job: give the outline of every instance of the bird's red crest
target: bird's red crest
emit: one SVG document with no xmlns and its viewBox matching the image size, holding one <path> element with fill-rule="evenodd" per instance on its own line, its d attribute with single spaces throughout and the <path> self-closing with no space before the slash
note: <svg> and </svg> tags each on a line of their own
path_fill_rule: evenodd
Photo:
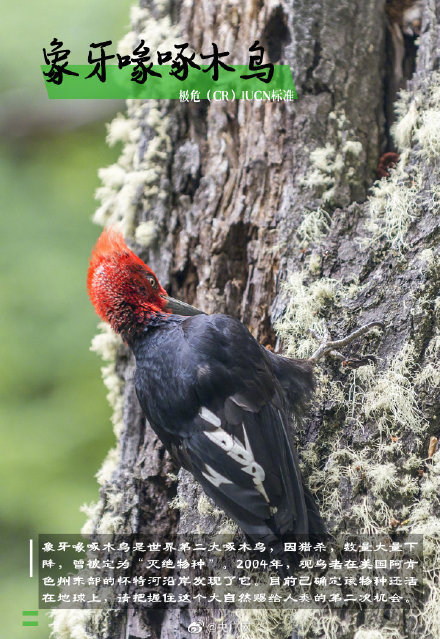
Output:
<svg viewBox="0 0 440 639">
<path fill-rule="evenodd" d="M 103 231 L 94 248 L 91 255 L 87 279 L 87 287 L 90 298 L 98 315 L 105 321 L 109 322 L 116 332 L 129 335 L 137 328 L 144 326 L 152 316 L 162 313 L 166 302 L 166 292 L 160 285 L 153 271 L 136 255 L 127 246 L 122 234 L 111 228 Z"/>
</svg>

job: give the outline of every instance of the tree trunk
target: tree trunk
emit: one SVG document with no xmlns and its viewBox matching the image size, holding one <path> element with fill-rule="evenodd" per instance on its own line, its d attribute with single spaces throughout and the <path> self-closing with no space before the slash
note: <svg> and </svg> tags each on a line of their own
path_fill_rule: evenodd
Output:
<svg viewBox="0 0 440 639">
<path fill-rule="evenodd" d="M 318 386 L 309 416 L 297 438 L 306 478 L 332 531 L 390 532 L 399 526 L 424 535 L 427 599 L 424 610 L 346 612 L 250 610 L 225 619 L 249 623 L 252 639 L 284 639 L 295 629 L 305 638 L 372 639 L 440 636 L 440 587 L 438 582 L 440 522 L 440 468 L 438 453 L 427 463 L 429 437 L 438 434 L 440 375 L 435 365 L 440 347 L 439 292 L 440 119 L 439 52 L 440 0 L 426 0 L 421 8 L 420 38 L 403 33 L 418 20 L 402 9 L 419 3 L 377 0 L 245 0 L 241 3 L 189 0 L 178 7 L 173 2 L 145 1 L 132 14 L 133 30 L 120 46 L 127 47 L 141 34 L 153 52 L 166 41 L 189 42 L 196 51 L 207 50 L 213 41 L 231 52 L 229 63 L 247 61 L 249 46 L 259 38 L 271 62 L 291 65 L 299 99 L 295 102 L 261 102 L 129 103 L 127 117 L 120 116 L 109 126 L 109 141 L 125 144 L 118 164 L 102 171 L 101 206 L 95 217 L 100 224 L 120 223 L 129 242 L 154 271 L 170 294 L 210 312 L 223 312 L 241 319 L 262 344 L 307 358 L 318 344 L 308 329 L 323 331 L 325 322 L 332 336 L 341 337 L 368 321 L 385 321 L 385 331 L 357 341 L 346 356 L 375 353 L 378 365 L 351 370 L 329 359 L 318 367 Z M 165 539 L 200 528 L 214 534 L 225 524 L 187 472 L 180 471 L 176 482 L 170 474 L 175 471 L 160 442 L 142 418 L 133 387 L 134 362 L 126 347 L 105 328 L 94 346 L 109 361 L 103 373 L 115 411 L 114 420 L 118 443 L 100 471 L 101 499 L 91 508 L 85 530 L 103 532 L 159 532 Z M 160 616 L 149 613 L 86 613 L 57 611 L 53 620 L 57 638 L 77 637 L 83 627 L 91 637 L 128 639 L 190 637 L 187 628 L 192 619 L 211 623 L 209 612 L 171 611 Z M 401 156 L 397 167 L 373 187 L 380 155 L 396 146 Z M 393 141 L 389 133 L 397 90 L 407 81 L 407 91 L 398 99 Z M 239 629 L 228 633 L 242 639 Z"/>
</svg>

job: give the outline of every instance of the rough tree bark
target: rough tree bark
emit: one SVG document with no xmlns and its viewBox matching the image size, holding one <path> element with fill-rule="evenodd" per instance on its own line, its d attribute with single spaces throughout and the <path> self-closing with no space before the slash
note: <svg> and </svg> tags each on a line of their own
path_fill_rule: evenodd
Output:
<svg viewBox="0 0 440 639">
<path fill-rule="evenodd" d="M 299 98 L 298 102 L 129 103 L 127 118 L 118 117 L 109 129 L 109 141 L 123 140 L 124 148 L 118 164 L 103 171 L 102 205 L 96 216 L 100 223 L 120 222 L 129 241 L 152 267 L 171 294 L 210 312 L 224 312 L 240 318 L 263 344 L 306 356 L 317 346 L 308 329 L 322 330 L 324 320 L 332 335 L 340 337 L 369 320 L 386 322 L 384 333 L 354 344 L 351 353 L 375 352 L 379 364 L 353 373 L 328 360 L 320 367 L 318 391 L 303 429 L 296 437 L 305 472 L 332 530 L 390 531 L 399 525 L 424 534 L 427 566 L 439 565 L 439 461 L 425 464 L 430 436 L 438 434 L 440 376 L 435 366 L 439 345 L 439 219 L 440 87 L 438 83 L 440 0 L 427 0 L 421 5 L 421 37 L 400 36 L 407 46 L 401 51 L 391 34 L 404 27 L 403 8 L 415 3 L 378 0 L 300 0 L 188 1 L 184 3 L 145 0 L 132 12 L 133 29 L 121 47 L 142 35 L 149 42 L 175 36 L 201 51 L 215 42 L 231 52 L 230 62 L 242 63 L 253 40 L 261 39 L 271 62 L 291 64 Z M 103 373 L 114 405 L 118 444 L 100 472 L 101 500 L 90 511 L 86 530 L 143 532 L 152 530 L 168 537 L 198 528 L 215 533 L 223 523 L 186 472 L 180 472 L 176 483 L 168 473 L 176 472 L 156 437 L 141 416 L 133 386 L 133 362 L 124 346 L 106 332 L 94 344 L 110 362 Z M 295 625 L 303 637 L 351 638 L 436 637 L 440 632 L 438 576 L 435 570 L 426 573 L 429 596 L 421 618 L 407 610 L 389 615 L 382 610 L 344 613 L 303 611 L 295 615 L 263 611 L 246 613 L 254 637 L 284 638 Z M 189 637 L 187 626 L 193 618 L 209 622 L 209 614 L 171 611 L 163 616 L 130 612 L 127 616 L 114 612 L 73 618 L 72 613 L 56 612 L 54 626 L 59 637 L 75 636 L 71 628 L 84 627 L 85 636 L 128 639 Z M 399 99 L 394 141 L 401 155 L 399 165 L 371 191 L 380 155 L 391 148 L 389 125 L 397 87 L 407 81 L 407 92 Z"/>
</svg>

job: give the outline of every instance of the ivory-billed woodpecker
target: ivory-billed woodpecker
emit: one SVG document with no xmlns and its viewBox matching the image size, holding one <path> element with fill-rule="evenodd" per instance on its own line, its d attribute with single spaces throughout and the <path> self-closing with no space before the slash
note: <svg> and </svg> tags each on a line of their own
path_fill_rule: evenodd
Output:
<svg viewBox="0 0 440 639">
<path fill-rule="evenodd" d="M 131 349 L 136 359 L 135 388 L 143 413 L 175 461 L 193 474 L 209 497 L 233 519 L 251 540 L 271 542 L 285 536 L 317 538 L 325 536 L 325 526 L 313 497 L 303 480 L 291 432 L 292 415 L 300 416 L 314 387 L 312 362 L 285 358 L 263 348 L 240 321 L 224 314 L 208 315 L 168 296 L 151 269 L 127 247 L 122 235 L 113 230 L 104 230 L 92 252 L 87 281 L 89 295 L 98 315 L 120 334 Z"/>
</svg>

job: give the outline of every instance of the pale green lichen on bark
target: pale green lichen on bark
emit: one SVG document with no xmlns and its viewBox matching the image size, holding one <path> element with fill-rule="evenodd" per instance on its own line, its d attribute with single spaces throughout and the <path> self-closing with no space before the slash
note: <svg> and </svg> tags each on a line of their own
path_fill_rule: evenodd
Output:
<svg viewBox="0 0 440 639">
<path fill-rule="evenodd" d="M 348 612 L 342 619 L 335 610 L 322 611 L 300 610 L 293 615 L 294 625 L 304 637 L 371 639 L 433 638 L 440 636 L 440 454 L 436 452 L 422 478 L 418 477 L 418 469 L 426 460 L 428 421 L 421 407 L 421 391 L 439 392 L 438 355 L 440 351 L 439 276 L 439 257 L 432 248 L 424 248 L 418 257 L 427 284 L 421 284 L 408 299 L 413 317 L 426 317 L 427 309 L 433 308 L 434 326 L 427 325 L 432 334 L 427 345 L 417 332 L 406 340 L 387 362 L 379 362 L 380 373 L 372 366 L 345 373 L 345 379 L 332 382 L 324 372 L 319 371 L 319 403 L 330 403 L 338 410 L 340 431 L 348 418 L 353 442 L 359 437 L 360 445 L 343 445 L 334 422 L 328 424 L 324 413 L 319 440 L 308 445 L 301 453 L 303 468 L 309 484 L 317 496 L 322 513 L 335 533 L 353 530 L 366 533 L 390 534 L 393 522 L 403 531 L 424 536 L 424 580 L 429 595 L 423 608 L 411 612 L 415 625 L 409 636 L 405 634 L 400 623 L 383 625 L 381 618 L 372 610 L 367 623 L 356 629 L 356 615 Z M 412 157 L 420 156 L 432 163 L 429 172 L 436 171 L 438 118 L 431 112 L 440 95 L 439 89 L 430 87 L 428 104 L 416 107 L 416 99 L 403 94 L 400 104 L 400 118 L 395 129 L 402 152 L 399 164 L 389 179 L 376 183 L 368 208 L 368 225 L 375 243 L 383 239 L 401 252 L 404 264 L 408 228 L 420 213 L 421 205 L 437 213 L 438 196 L 423 166 L 414 166 Z M 291 273 L 284 284 L 284 293 L 287 297 L 285 314 L 275 327 L 288 355 L 307 357 L 318 345 L 310 331 L 319 332 L 320 323 L 331 315 L 337 321 L 338 316 L 347 319 L 347 301 L 361 292 L 354 282 L 348 295 L 341 282 L 316 277 L 321 270 L 318 242 L 325 239 L 322 228 L 317 228 L 312 241 L 318 246 L 307 263 L 307 271 Z M 363 428 L 374 423 L 375 431 L 368 441 L 362 440 Z M 326 233 L 331 231 L 331 223 L 326 216 Z M 411 152 L 409 145 L 417 142 L 416 151 Z M 366 245 L 374 250 L 371 238 Z M 406 172 L 411 161 L 411 173 Z M 274 631 L 273 637 L 283 636 Z"/>
<path fill-rule="evenodd" d="M 417 366 L 413 345 L 409 341 L 378 376 L 370 366 L 348 374 L 342 393 L 334 393 L 327 377 L 321 374 L 319 394 L 327 398 L 331 394 L 351 420 L 352 428 L 362 430 L 362 425 L 372 419 L 377 425 L 377 432 L 369 445 L 363 444 L 361 450 L 343 447 L 335 431 L 326 434 L 324 422 L 322 438 L 331 437 L 325 441 L 326 459 L 323 469 L 318 466 L 319 455 L 314 444 L 310 444 L 302 454 L 308 482 L 318 498 L 322 513 L 331 526 L 333 532 L 352 530 L 368 534 L 389 533 L 392 520 L 407 521 L 401 528 L 415 534 L 422 534 L 432 540 L 424 549 L 425 563 L 433 555 L 436 568 L 427 572 L 426 581 L 430 596 L 424 610 L 419 612 L 421 626 L 422 618 L 426 633 L 419 636 L 436 637 L 440 628 L 437 606 L 439 596 L 438 578 L 440 547 L 440 519 L 432 514 L 440 489 L 440 460 L 438 454 L 433 458 L 429 479 L 417 480 L 415 471 L 423 460 L 422 455 L 416 453 L 409 457 L 401 443 L 410 435 L 413 440 L 413 449 L 421 450 L 427 426 L 419 409 L 417 385 L 428 382 L 438 384 L 440 376 L 423 373 L 426 369 Z M 294 623 L 304 636 L 323 636 L 333 639 L 342 635 L 336 613 L 329 610 L 326 614 L 300 611 L 294 615 Z M 295 287 L 309 315 L 302 325 L 305 332 L 311 324 L 313 314 L 317 317 L 320 310 L 314 299 L 313 287 L 310 300 L 304 294 L 308 290 Z M 390 627 L 386 630 L 374 628 L 359 629 L 355 637 L 377 636 L 381 638 L 402 636 L 399 629 Z M 300 328 L 293 313 L 292 331 L 293 343 L 301 340 Z M 351 488 L 349 502 L 342 497 L 348 483 Z M 288 334 L 287 317 L 280 322 L 283 333 Z M 434 335 L 429 353 L 439 345 Z M 355 496 L 360 485 L 367 494 Z M 422 493 L 419 497 L 420 484 Z"/>
<path fill-rule="evenodd" d="M 440 193 L 437 179 L 431 185 L 429 176 L 440 153 L 440 74 L 435 72 L 418 93 L 401 92 L 399 100 L 396 105 L 397 120 L 393 128 L 394 137 L 400 152 L 400 158 L 396 168 L 390 170 L 390 178 L 376 182 L 373 188 L 370 203 L 370 218 L 368 224 L 370 235 L 365 244 L 372 246 L 384 237 L 389 241 L 392 247 L 401 250 L 407 247 L 406 234 L 411 224 L 426 208 L 437 213 L 440 209 Z"/>
<path fill-rule="evenodd" d="M 108 141 L 114 142 L 118 140 L 118 135 L 123 132 L 125 145 L 117 163 L 99 171 L 102 185 L 95 194 L 102 204 L 97 210 L 94 217 L 96 223 L 107 226 L 112 225 L 120 229 L 126 237 L 133 238 L 144 246 L 148 246 L 154 239 L 156 232 L 154 222 L 147 220 L 143 221 L 136 232 L 136 216 L 139 206 L 148 209 L 148 199 L 167 195 L 161 193 L 160 180 L 163 169 L 162 165 L 170 148 L 170 143 L 167 131 L 167 118 L 162 116 L 157 106 L 152 105 L 148 107 L 143 103 L 129 100 L 127 124 L 121 125 L 121 114 L 109 125 Z M 145 152 L 140 152 L 138 143 L 141 133 L 141 123 L 149 126 L 152 131 L 152 137 Z"/>
<path fill-rule="evenodd" d="M 307 273 L 298 271 L 290 274 L 282 286 L 282 294 L 286 300 L 285 312 L 280 320 L 275 324 L 275 328 L 284 345 L 285 351 L 288 356 L 309 357 L 319 344 L 313 333 L 323 335 L 323 321 L 331 314 L 341 296 L 350 296 L 356 289 L 356 285 L 346 286 L 331 278 L 322 278 L 311 280 L 307 277 Z"/>
<path fill-rule="evenodd" d="M 112 417 L 112 421 L 116 437 L 119 436 L 123 427 L 123 391 L 124 385 L 123 381 L 117 372 L 115 363 L 118 348 L 123 345 L 120 337 L 114 333 L 108 324 L 100 322 L 99 326 L 100 332 L 92 340 L 91 350 L 99 355 L 106 363 L 101 370 L 104 383 L 108 390 L 107 399 L 113 411 Z"/>
<path fill-rule="evenodd" d="M 155 101 L 127 100 L 127 117 L 118 114 L 108 127 L 107 141 L 111 145 L 121 142 L 124 144 L 121 155 L 116 163 L 99 171 L 102 184 L 95 194 L 101 203 L 94 216 L 94 222 L 105 226 L 112 225 L 120 229 L 126 237 L 133 239 L 143 247 L 149 246 L 155 238 L 157 231 L 153 221 L 136 219 L 140 206 L 146 211 L 152 198 L 166 198 L 166 194 L 161 187 L 161 178 L 170 149 L 170 139 L 167 131 L 168 119 L 160 109 L 159 102 Z M 163 3 L 163 14 L 152 19 L 147 9 L 136 6 L 131 9 L 131 20 L 133 28 L 118 45 L 118 50 L 121 55 L 131 53 L 138 42 L 142 39 L 147 42 L 151 50 L 172 45 L 178 35 L 178 31 L 165 12 L 166 8 Z M 146 125 L 151 131 L 150 139 L 146 150 L 140 150 L 139 141 Z M 158 11 L 161 3 L 156 3 Z"/>
<path fill-rule="evenodd" d="M 355 530 L 361 533 L 389 534 L 392 520 L 403 522 L 400 528 L 414 534 L 422 534 L 427 541 L 424 551 L 426 585 L 430 594 L 424 609 L 416 612 L 420 637 L 437 637 L 440 631 L 439 603 L 440 535 L 439 503 L 440 487 L 440 457 L 438 453 L 433 457 L 428 476 L 417 480 L 417 469 L 423 461 L 422 448 L 425 442 L 428 426 L 419 405 L 419 389 L 424 386 L 438 389 L 440 378 L 435 363 L 440 347 L 439 331 L 436 326 L 420 363 L 420 352 L 411 340 L 407 341 L 378 374 L 372 365 L 347 373 L 345 383 L 330 381 L 327 375 L 320 373 L 318 393 L 321 401 L 332 400 L 349 419 L 353 435 L 362 434 L 363 425 L 373 421 L 376 426 L 376 434 L 359 449 L 343 446 L 333 427 L 328 431 L 324 420 L 320 437 L 326 456 L 324 466 L 318 464 L 320 456 L 316 443 L 309 444 L 301 455 L 308 482 L 318 498 L 323 515 L 331 525 L 332 532 Z M 285 343 L 287 354 L 307 356 L 317 346 L 308 330 L 317 326 L 324 312 L 344 313 L 344 288 L 340 283 L 323 278 L 304 286 L 304 273 L 292 273 L 284 287 L 288 297 L 285 316 L 278 322 L 277 329 Z M 343 633 L 335 612 L 300 611 L 294 615 L 295 625 L 305 637 L 323 636 L 334 639 Z M 365 628 L 358 629 L 355 637 L 403 637 L 399 628 Z M 426 251 L 423 257 L 429 269 L 427 276 L 431 284 L 437 272 L 438 258 Z M 420 287 L 414 308 L 432 292 Z M 405 449 L 405 442 L 411 441 L 412 455 Z M 343 496 L 348 484 L 350 488 L 348 502 Z M 434 304 L 437 314 L 439 305 L 437 300 Z M 356 294 L 356 289 L 352 286 L 351 295 Z M 359 485 L 365 494 L 358 494 Z M 344 623 L 348 630 L 346 615 Z"/>
<path fill-rule="evenodd" d="M 316 193 L 321 198 L 324 208 L 331 210 L 337 206 L 345 205 L 345 197 L 340 190 L 341 186 L 348 183 L 352 186 L 357 182 L 359 172 L 365 159 L 365 154 L 363 146 L 359 140 L 353 139 L 353 132 L 342 107 L 331 112 L 328 117 L 329 130 L 328 137 L 329 141 L 323 147 L 319 147 L 313 150 L 310 155 L 310 170 L 302 181 L 302 185 Z"/>
<path fill-rule="evenodd" d="M 298 227 L 297 234 L 300 239 L 300 246 L 303 248 L 307 247 L 310 243 L 314 243 L 322 239 L 327 233 L 330 227 L 331 218 L 328 212 L 324 208 L 320 207 L 319 208 L 311 211 L 306 211 L 302 221 Z"/>
<path fill-rule="evenodd" d="M 421 408 L 420 393 L 425 390 L 431 393 L 439 389 L 438 355 L 440 351 L 439 308 L 439 257 L 432 248 L 425 248 L 419 252 L 420 265 L 428 284 L 419 286 L 408 299 L 413 317 L 425 316 L 428 308 L 433 305 L 435 325 L 428 343 L 421 346 L 421 335 L 409 336 L 389 361 L 379 363 L 379 374 L 372 365 L 346 373 L 344 380 L 331 381 L 323 371 L 319 372 L 318 402 L 329 402 L 337 409 L 342 433 L 344 420 L 349 419 L 354 443 L 358 434 L 361 442 L 364 427 L 374 422 L 376 428 L 372 438 L 360 446 L 343 444 L 334 423 L 327 424 L 325 413 L 319 440 L 310 444 L 301 452 L 302 464 L 308 483 L 316 494 L 323 514 L 334 533 L 350 530 L 368 533 L 390 534 L 392 521 L 398 523 L 401 530 L 424 536 L 425 584 L 429 593 L 423 609 L 411 611 L 415 625 L 409 637 L 434 638 L 440 636 L 440 454 L 436 452 L 422 478 L 418 478 L 418 468 L 426 460 L 424 450 L 429 424 Z M 440 92 L 436 73 L 433 84 L 426 90 L 426 102 L 417 94 L 403 93 L 397 107 L 398 117 L 394 132 L 401 154 L 398 166 L 391 171 L 391 177 L 375 183 L 368 205 L 367 228 L 371 235 L 363 245 L 373 251 L 382 239 L 401 253 L 404 264 L 408 229 L 424 210 L 437 213 L 439 209 L 439 188 L 429 175 L 437 171 L 440 143 Z M 291 273 L 284 284 L 286 311 L 275 327 L 288 355 L 307 357 L 318 344 L 309 329 L 317 334 L 325 318 L 347 318 L 347 301 L 361 292 L 354 281 L 348 296 L 341 282 L 317 277 L 323 265 L 318 246 L 331 230 L 331 218 L 326 209 L 306 212 L 298 232 L 302 246 L 315 245 L 306 265 L 307 271 Z M 348 613 L 342 619 L 336 611 L 299 610 L 293 614 L 293 624 L 304 637 L 334 639 L 344 636 L 356 639 L 402 639 L 406 636 L 400 624 L 384 623 L 373 611 L 364 625 L 357 629 L 355 614 Z M 311 153 L 311 164 L 315 167 L 309 178 L 309 186 L 330 188 L 341 167 L 334 148 L 329 146 Z M 263 623 L 262 611 L 258 611 L 257 618 Z M 272 637 L 283 636 L 274 630 Z M 420 164 L 419 157 L 430 165 Z"/>
</svg>

